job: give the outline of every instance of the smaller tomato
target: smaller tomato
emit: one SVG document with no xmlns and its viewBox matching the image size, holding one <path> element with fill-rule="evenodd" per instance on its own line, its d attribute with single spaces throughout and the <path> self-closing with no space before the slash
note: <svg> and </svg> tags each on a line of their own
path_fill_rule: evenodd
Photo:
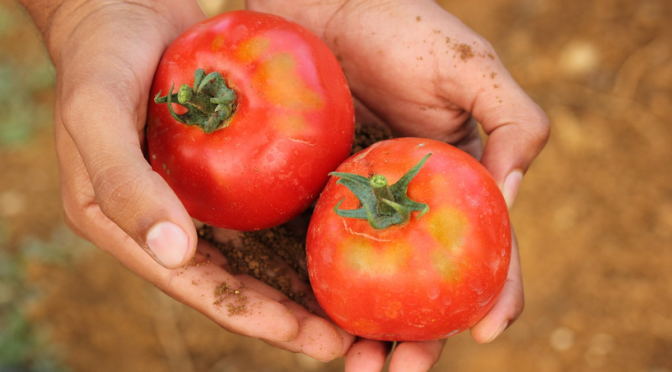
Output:
<svg viewBox="0 0 672 372">
<path fill-rule="evenodd" d="M 334 322 L 348 332 L 366 338 L 380 340 L 415 341 L 445 338 L 470 328 L 486 314 L 494 304 L 504 285 L 510 261 L 511 231 L 507 207 L 497 185 L 485 168 L 465 152 L 442 142 L 415 138 L 403 138 L 380 142 L 349 158 L 337 170 L 321 195 L 310 223 L 307 240 L 308 268 L 312 287 L 319 303 Z"/>
</svg>

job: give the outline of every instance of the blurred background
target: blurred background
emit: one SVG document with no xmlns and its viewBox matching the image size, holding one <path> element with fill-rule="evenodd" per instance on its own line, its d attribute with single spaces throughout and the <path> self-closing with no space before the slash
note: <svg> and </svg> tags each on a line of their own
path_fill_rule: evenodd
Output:
<svg viewBox="0 0 672 372">
<path fill-rule="evenodd" d="M 436 371 L 585 371 L 672 372 L 672 98 L 672 3 L 668 0 L 471 0 L 447 0 L 438 2 L 491 42 L 514 77 L 551 117 L 552 138 L 526 177 L 512 214 L 521 247 L 527 306 L 521 318 L 493 344 L 477 345 L 467 333 L 449 339 Z M 115 260 L 74 236 L 64 225 L 61 211 L 52 126 L 54 72 L 35 28 L 14 0 L 0 0 L 0 371 L 130 371 L 207 372 L 342 371 L 343 360 L 325 364 L 267 346 L 261 342 L 227 333 L 194 311 L 170 299 L 129 272 Z M 208 14 L 243 7 L 243 1 L 201 0 Z"/>
</svg>

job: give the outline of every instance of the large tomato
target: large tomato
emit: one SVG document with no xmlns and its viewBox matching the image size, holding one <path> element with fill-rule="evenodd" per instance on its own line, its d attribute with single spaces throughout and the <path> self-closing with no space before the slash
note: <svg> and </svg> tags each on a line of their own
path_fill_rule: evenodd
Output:
<svg viewBox="0 0 672 372">
<path fill-rule="evenodd" d="M 321 40 L 302 26 L 276 16 L 248 11 L 238 11 L 223 14 L 193 26 L 176 39 L 165 52 L 156 72 L 151 92 L 155 99 L 149 103 L 147 133 L 149 155 L 153 169 L 163 176 L 193 217 L 210 225 L 244 231 L 269 228 L 286 222 L 308 207 L 317 197 L 328 180 L 328 173 L 333 170 L 349 155 L 354 135 L 354 111 L 349 88 L 336 58 Z"/>
<path fill-rule="evenodd" d="M 427 139 L 403 138 L 379 142 L 346 160 L 337 170 L 320 197 L 310 223 L 307 240 L 307 259 L 311 284 L 318 301 L 332 320 L 346 331 L 365 338 L 381 340 L 412 341 L 446 338 L 469 328 L 482 318 L 494 304 L 504 285 L 510 261 L 511 231 L 507 207 L 495 181 L 482 165 L 466 153 L 448 144 Z"/>
</svg>

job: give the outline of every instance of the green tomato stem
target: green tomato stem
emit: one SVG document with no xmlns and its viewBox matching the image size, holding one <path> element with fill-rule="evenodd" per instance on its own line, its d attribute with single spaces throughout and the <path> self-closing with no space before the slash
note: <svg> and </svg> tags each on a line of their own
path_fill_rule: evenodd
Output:
<svg viewBox="0 0 672 372">
<path fill-rule="evenodd" d="M 389 186 L 386 177 L 382 175 L 373 175 L 370 179 L 356 174 L 337 172 L 329 173 L 333 176 L 339 177 L 338 183 L 345 186 L 357 197 L 361 204 L 360 208 L 352 210 L 340 209 L 341 201 L 333 208 L 340 217 L 363 219 L 367 220 L 374 229 L 383 229 L 395 225 L 401 225 L 407 223 L 411 217 L 411 212 L 415 211 L 419 212 L 417 219 L 429 211 L 429 206 L 424 203 L 415 202 L 407 196 L 407 189 L 410 182 L 420 170 L 432 153 L 428 153 L 422 160 L 413 167 L 394 185 Z"/>
<path fill-rule="evenodd" d="M 189 125 L 198 125 L 206 134 L 228 126 L 236 107 L 236 93 L 226 85 L 225 80 L 219 72 L 213 72 L 206 75 L 203 69 L 195 70 L 193 88 L 186 84 L 181 85 L 177 93 L 173 93 L 174 84 L 171 88 L 169 93 L 162 97 L 160 92 L 153 98 L 156 104 L 167 104 L 171 116 L 179 122 Z M 181 115 L 176 113 L 172 107 L 172 103 L 179 104 L 187 109 L 187 113 Z"/>
<path fill-rule="evenodd" d="M 393 214 L 396 210 L 386 202 L 395 202 L 395 199 L 390 190 L 388 186 L 388 182 L 385 176 L 381 175 L 375 175 L 370 178 L 370 184 L 373 190 L 376 201 L 376 205 L 379 213 L 382 214 Z"/>
</svg>

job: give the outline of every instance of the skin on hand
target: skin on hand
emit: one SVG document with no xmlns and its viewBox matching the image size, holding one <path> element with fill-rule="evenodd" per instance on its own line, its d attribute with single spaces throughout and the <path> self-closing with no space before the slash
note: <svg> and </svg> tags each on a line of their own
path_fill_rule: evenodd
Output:
<svg viewBox="0 0 672 372">
<path fill-rule="evenodd" d="M 227 330 L 262 340 L 294 352 L 302 352 L 319 360 L 330 360 L 345 354 L 355 339 L 329 322 L 294 303 L 281 293 L 248 276 L 231 274 L 226 260 L 212 247 L 198 240 L 194 225 L 182 204 L 162 178 L 152 170 L 144 155 L 146 112 L 151 82 L 158 62 L 166 46 L 185 29 L 205 17 L 195 1 L 174 0 L 102 1 L 67 0 L 59 2 L 35 0 L 21 0 L 42 32 L 57 73 L 55 116 L 55 133 L 63 202 L 66 219 L 73 230 L 116 258 L 131 270 L 174 298 L 199 311 Z M 232 315 L 227 309 L 236 305 L 236 299 L 216 292 L 218 288 L 234 288 L 245 295 L 246 307 L 255 311 Z"/>
<path fill-rule="evenodd" d="M 357 115 L 366 122 L 382 122 L 388 124 L 397 135 L 432 138 L 456 145 L 480 160 L 497 181 L 510 208 L 513 204 L 523 175 L 545 144 L 549 134 L 548 119 L 541 109 L 529 98 L 508 73 L 489 43 L 431 0 L 343 0 L 321 1 L 318 6 L 312 0 L 298 0 L 292 8 L 280 1 L 248 0 L 249 9 L 278 14 L 303 24 L 323 39 L 337 56 L 343 67 L 356 100 Z M 517 319 L 524 307 L 522 279 L 517 241 L 513 235 L 512 258 L 505 286 L 495 306 L 471 331 L 473 338 L 480 343 L 491 342 Z M 428 371 L 438 360 L 444 341 L 421 343 L 400 343 L 392 353 L 390 372 Z M 390 345 L 370 340 L 358 340 L 349 351 L 346 360 L 346 371 L 381 371 Z M 477 122 L 489 137 L 484 147 L 479 131 Z"/>
</svg>

